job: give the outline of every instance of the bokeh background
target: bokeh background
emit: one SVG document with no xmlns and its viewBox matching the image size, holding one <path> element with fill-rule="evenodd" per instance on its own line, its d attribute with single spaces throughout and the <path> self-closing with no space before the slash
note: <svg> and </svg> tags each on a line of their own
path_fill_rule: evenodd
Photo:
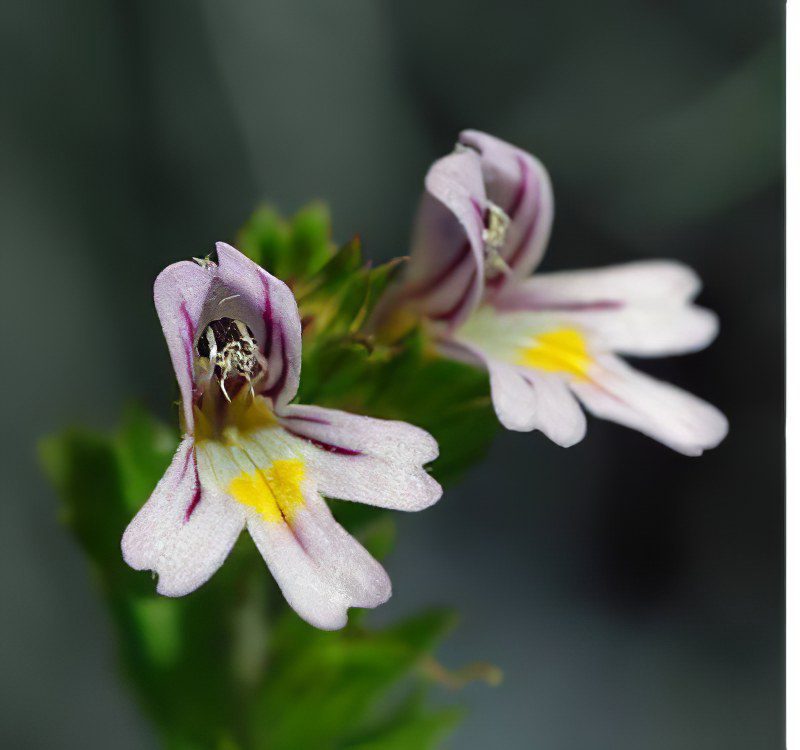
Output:
<svg viewBox="0 0 800 750">
<path fill-rule="evenodd" d="M 487 457 L 430 512 L 401 518 L 398 549 L 388 562 L 397 593 L 376 619 L 387 622 L 430 602 L 453 605 L 462 623 L 441 653 L 446 664 L 488 659 L 506 672 L 502 687 L 471 686 L 462 694 L 471 711 L 450 746 L 465 749 L 780 748 L 783 744 L 783 6 L 778 0 L 597 0 L 467 3 L 454 0 L 232 1 L 31 0 L 2 4 L 0 29 L 3 268 L 4 371 L 0 543 L 3 614 L 0 620 L 0 745 L 8 748 L 153 749 L 156 740 L 117 677 L 111 632 L 80 552 L 58 523 L 55 498 L 36 468 L 35 443 L 41 435 L 72 421 L 109 428 L 132 395 L 170 419 L 171 371 L 151 301 L 151 280 L 170 261 L 208 252 L 216 239 L 230 240 L 256 203 L 265 197 L 289 213 L 313 197 L 331 203 L 337 239 L 361 232 L 368 255 L 379 260 L 406 252 L 412 214 L 428 163 L 448 150 L 461 127 L 485 129 L 536 153 L 552 171 L 558 213 L 545 268 L 577 268 L 652 257 L 674 257 L 695 266 L 707 284 L 700 301 L 720 313 L 723 334 L 705 353 L 641 365 L 719 404 L 731 419 L 731 434 L 720 448 L 699 459 L 684 458 L 638 434 L 593 419 L 586 441 L 566 452 L 537 435 L 501 434 Z"/>
</svg>

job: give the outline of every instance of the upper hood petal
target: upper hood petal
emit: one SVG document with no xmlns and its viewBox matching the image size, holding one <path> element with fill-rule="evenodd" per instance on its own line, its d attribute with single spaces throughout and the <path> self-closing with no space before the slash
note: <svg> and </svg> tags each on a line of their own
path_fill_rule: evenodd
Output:
<svg viewBox="0 0 800 750">
<path fill-rule="evenodd" d="M 418 210 L 412 242 L 412 251 L 405 282 L 399 293 L 403 303 L 430 317 L 457 326 L 480 301 L 483 291 L 483 272 L 484 252 L 483 233 L 486 202 L 479 158 L 472 150 L 451 154 L 435 162 L 426 176 L 425 191 Z"/>
<path fill-rule="evenodd" d="M 259 392 L 272 398 L 277 409 L 284 406 L 294 398 L 298 389 L 301 363 L 301 326 L 299 312 L 292 292 L 283 282 L 271 275 L 230 245 L 217 243 L 218 264 L 210 263 L 201 265 L 190 261 L 181 261 L 170 266 L 157 277 L 154 287 L 154 300 L 170 353 L 182 397 L 184 429 L 190 434 L 194 429 L 193 400 L 196 385 L 194 371 L 195 346 L 198 338 L 209 323 L 224 317 L 240 320 L 249 326 L 267 362 L 267 376 L 258 386 Z"/>
<path fill-rule="evenodd" d="M 464 130 L 459 137 L 459 143 L 476 151 L 480 156 L 480 163 L 487 199 L 505 212 L 511 221 L 500 254 L 509 267 L 513 278 L 521 278 L 530 274 L 540 262 L 549 239 L 553 218 L 554 204 L 550 179 L 545 167 L 533 156 L 527 152 L 495 137 L 475 130 Z M 507 275 L 501 270 L 487 269 L 487 286 L 491 289 L 503 285 Z"/>
<path fill-rule="evenodd" d="M 200 331 L 201 320 L 208 295 L 217 273 L 215 265 L 203 267 L 191 261 L 182 261 L 171 265 L 161 272 L 154 283 L 154 301 L 168 348 L 179 387 L 182 401 L 184 430 L 191 433 L 194 425 L 193 408 L 194 375 L 193 370 L 195 340 Z"/>
<path fill-rule="evenodd" d="M 213 311 L 215 318 L 225 315 L 247 322 L 254 334 L 268 363 L 268 376 L 257 390 L 273 399 L 276 409 L 285 406 L 294 398 L 298 389 L 301 365 L 301 322 L 296 300 L 287 285 L 267 272 L 232 246 L 221 242 L 216 245 L 219 264 L 220 292 L 215 296 L 226 295 L 218 300 Z"/>
</svg>

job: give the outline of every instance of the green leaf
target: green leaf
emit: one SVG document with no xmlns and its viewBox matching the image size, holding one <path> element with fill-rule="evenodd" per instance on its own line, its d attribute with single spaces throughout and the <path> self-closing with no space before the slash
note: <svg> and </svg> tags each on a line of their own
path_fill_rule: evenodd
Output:
<svg viewBox="0 0 800 750">
<path fill-rule="evenodd" d="M 157 596 L 153 580 L 147 573 L 132 571 L 121 558 L 120 538 L 133 513 L 130 507 L 134 497 L 140 494 L 139 504 L 149 495 L 178 443 L 175 434 L 144 413 L 129 408 L 121 431 L 111 437 L 74 429 L 44 441 L 41 450 L 43 462 L 62 499 L 62 516 L 90 559 L 99 589 L 108 604 L 118 632 L 123 667 L 149 714 L 162 731 L 167 747 L 215 748 L 237 724 L 241 681 L 233 666 L 235 618 L 242 605 L 242 585 L 250 575 L 260 574 L 268 581 L 263 564 L 250 548 L 239 545 L 214 579 L 195 594 L 178 600 Z"/>
<path fill-rule="evenodd" d="M 329 211 L 323 204 L 311 204 L 297 213 L 291 221 L 286 221 L 272 207 L 264 206 L 255 211 L 238 235 L 237 246 L 241 251 L 268 271 L 293 287 L 297 282 L 310 279 L 326 263 L 333 253 Z"/>
<path fill-rule="evenodd" d="M 282 750 L 349 747 L 355 737 L 362 736 L 377 724 L 391 724 L 394 732 L 406 719 L 410 723 L 417 716 L 397 714 L 396 702 L 386 702 L 387 696 L 400 680 L 410 677 L 423 656 L 431 650 L 453 623 L 452 614 L 441 611 L 431 611 L 386 630 L 369 632 L 351 623 L 345 630 L 335 633 L 314 630 L 293 616 L 285 617 L 276 630 L 271 649 L 272 659 L 268 669 L 273 677 L 266 682 L 254 712 L 254 737 L 256 746 Z M 270 715 L 271 721 L 260 721 Z"/>
<path fill-rule="evenodd" d="M 459 708 L 448 708 L 432 711 L 424 705 L 424 693 L 417 693 L 410 696 L 385 723 L 372 729 L 366 736 L 347 746 L 347 750 L 407 750 L 411 747 L 415 750 L 431 750 L 439 746 L 441 741 L 449 735 L 462 717 L 463 713 Z"/>
<path fill-rule="evenodd" d="M 331 223 L 329 211 L 326 205 L 318 203 L 308 205 L 297 213 L 293 219 L 291 225 L 290 252 L 292 277 L 305 278 L 313 275 L 325 264 L 330 257 L 333 249 L 331 238 Z"/>
<path fill-rule="evenodd" d="M 330 243 L 330 219 L 325 207 L 315 204 L 299 212 L 291 222 L 285 222 L 270 208 L 259 208 L 243 230 L 240 239 L 242 249 L 293 286 L 303 323 L 303 366 L 298 400 L 376 417 L 406 421 L 430 431 L 440 444 L 440 457 L 430 468 L 439 481 L 452 482 L 484 455 L 498 428 L 489 395 L 488 376 L 481 370 L 437 356 L 430 348 L 423 330 L 416 329 L 394 346 L 378 345 L 364 329 L 372 311 L 400 267 L 399 259 L 372 269 L 365 261 L 358 236 L 335 250 Z"/>
<path fill-rule="evenodd" d="M 237 241 L 237 247 L 255 262 L 274 274 L 282 278 L 287 269 L 291 230 L 289 224 L 272 208 L 268 206 L 263 206 L 257 209 L 239 233 Z"/>
<path fill-rule="evenodd" d="M 432 706 L 422 668 L 454 621 L 451 613 L 434 610 L 378 631 L 365 625 L 364 611 L 351 611 L 349 626 L 338 632 L 321 632 L 303 622 L 289 608 L 248 536 L 244 534 L 221 569 L 200 590 L 177 600 L 158 596 L 151 575 L 131 570 L 122 559 L 119 542 L 127 524 L 161 478 L 178 445 L 178 432 L 132 406 L 113 436 L 73 428 L 42 442 L 41 459 L 61 498 L 61 515 L 88 557 L 100 593 L 106 601 L 117 631 L 124 672 L 170 750 L 388 750 L 433 748 L 457 721 L 458 711 Z M 430 468 L 441 482 L 453 479 L 486 450 L 496 427 L 485 373 L 436 356 L 421 328 L 392 345 L 376 343 L 366 328 L 369 316 L 399 267 L 399 260 L 374 268 L 364 262 L 359 237 L 338 248 L 330 242 L 330 216 L 324 206 L 314 203 L 287 221 L 269 206 L 258 209 L 241 231 L 237 245 L 245 254 L 293 287 L 303 322 L 303 362 L 299 400 L 377 417 L 402 420 L 427 429 L 439 442 L 441 456 Z M 396 525 L 386 511 L 353 503 L 330 501 L 335 517 L 380 560 L 392 547 Z"/>
<path fill-rule="evenodd" d="M 424 335 L 418 329 L 396 347 L 379 346 L 372 348 L 351 338 L 334 337 L 318 342 L 316 347 L 305 350 L 299 400 L 381 418 L 403 420 L 428 430 L 438 441 L 441 455 L 432 466 L 432 473 L 442 482 L 454 481 L 468 467 L 484 455 L 498 428 L 489 393 L 488 377 L 484 372 L 464 364 L 441 358 L 428 350 Z"/>
<path fill-rule="evenodd" d="M 347 747 L 353 737 L 372 736 L 377 721 L 389 733 L 413 733 L 422 720 L 420 712 L 399 712 L 393 700 L 384 705 L 388 693 L 418 691 L 424 679 L 415 668 L 452 624 L 452 616 L 441 612 L 430 613 L 378 632 L 364 626 L 362 613 L 353 609 L 349 627 L 333 633 L 318 631 L 300 620 L 288 607 L 247 535 L 242 536 L 228 560 L 209 582 L 189 596 L 174 600 L 157 595 L 151 575 L 131 570 L 121 558 L 120 537 L 136 508 L 148 497 L 177 447 L 177 434 L 142 410 L 130 407 L 117 433 L 108 436 L 74 428 L 42 442 L 41 459 L 62 500 L 62 517 L 89 558 L 99 592 L 106 600 L 117 632 L 123 668 L 142 705 L 160 731 L 165 747 L 189 750 L 306 748 L 310 750 Z M 393 541 L 394 523 L 385 511 L 342 502 L 332 504 L 337 515 L 377 557 L 385 555 Z"/>
</svg>

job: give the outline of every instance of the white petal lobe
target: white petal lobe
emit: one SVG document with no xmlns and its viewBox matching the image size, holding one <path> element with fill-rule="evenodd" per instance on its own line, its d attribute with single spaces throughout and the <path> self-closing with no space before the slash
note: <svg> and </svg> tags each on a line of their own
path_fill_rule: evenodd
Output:
<svg viewBox="0 0 800 750">
<path fill-rule="evenodd" d="M 704 450 L 716 447 L 728 433 L 728 422 L 722 413 L 712 405 L 685 391 L 635 370 L 616 357 L 608 355 L 599 360 L 592 372 L 592 381 L 573 383 L 571 387 L 588 410 L 595 415 L 638 430 L 681 453 L 691 456 L 699 456 Z"/>
<path fill-rule="evenodd" d="M 159 575 L 157 591 L 168 596 L 181 596 L 191 592 L 207 581 L 225 560 L 244 525 L 244 513 L 226 497 L 211 488 L 198 489 L 193 442 L 188 436 L 181 444 L 170 466 L 149 499 L 127 527 L 122 540 L 123 558 L 133 568 L 139 570 L 152 570 Z"/>
</svg>

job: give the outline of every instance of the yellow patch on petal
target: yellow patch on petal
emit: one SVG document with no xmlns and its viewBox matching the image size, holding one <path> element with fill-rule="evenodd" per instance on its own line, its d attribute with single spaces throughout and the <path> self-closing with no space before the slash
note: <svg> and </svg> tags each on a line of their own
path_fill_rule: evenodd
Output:
<svg viewBox="0 0 800 750">
<path fill-rule="evenodd" d="M 532 346 L 519 349 L 517 364 L 540 370 L 569 374 L 581 379 L 586 379 L 592 360 L 587 350 L 585 338 L 575 329 L 558 329 L 552 331 L 536 335 Z"/>
<path fill-rule="evenodd" d="M 265 520 L 272 522 L 286 521 L 291 524 L 296 513 L 305 503 L 300 486 L 304 478 L 305 470 L 303 462 L 298 459 L 283 459 L 274 461 L 266 470 L 258 469 L 251 473 L 243 473 L 233 479 L 228 486 L 227 491 L 237 501 L 258 511 Z"/>
<path fill-rule="evenodd" d="M 251 433 L 264 428 L 276 426 L 277 421 L 266 400 L 259 396 L 253 398 L 246 393 L 239 396 L 229 405 L 228 416 L 229 429 L 233 429 L 244 434 Z"/>
<path fill-rule="evenodd" d="M 253 396 L 244 389 L 229 403 L 222 400 L 218 387 L 214 382 L 204 396 L 201 407 L 194 406 L 195 428 L 196 441 L 217 440 L 229 445 L 237 445 L 241 436 L 251 434 L 259 430 L 277 426 L 277 421 L 266 399 L 261 396 Z"/>
</svg>

